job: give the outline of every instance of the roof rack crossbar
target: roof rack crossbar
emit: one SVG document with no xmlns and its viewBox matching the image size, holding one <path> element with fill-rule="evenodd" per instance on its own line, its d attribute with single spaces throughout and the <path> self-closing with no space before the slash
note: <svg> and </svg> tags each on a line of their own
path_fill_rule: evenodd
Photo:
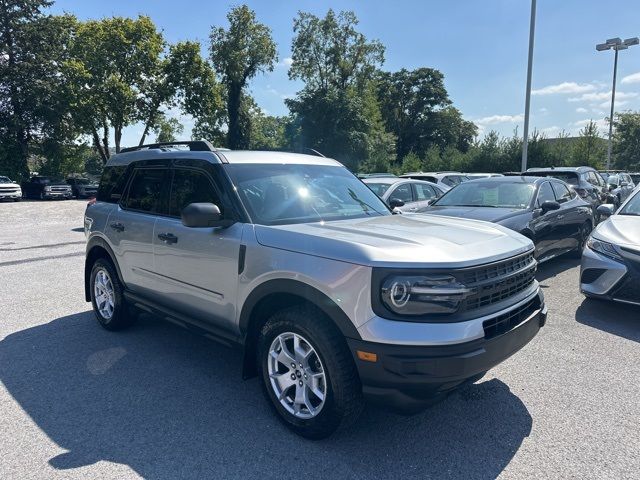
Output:
<svg viewBox="0 0 640 480">
<path fill-rule="evenodd" d="M 203 140 L 199 140 L 197 141 L 184 141 L 166 142 L 147 144 L 131 147 L 121 149 L 120 153 L 124 153 L 142 150 L 145 149 L 160 149 L 168 147 L 184 145 L 188 146 L 190 151 L 206 151 L 215 152 L 216 150 L 214 146 L 209 141 Z"/>
</svg>

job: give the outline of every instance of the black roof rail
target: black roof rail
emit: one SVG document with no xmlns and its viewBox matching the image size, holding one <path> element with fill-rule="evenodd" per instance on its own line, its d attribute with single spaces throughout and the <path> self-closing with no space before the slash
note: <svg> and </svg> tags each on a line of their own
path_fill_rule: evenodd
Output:
<svg viewBox="0 0 640 480">
<path fill-rule="evenodd" d="M 129 147 L 121 149 L 120 153 L 124 153 L 148 149 L 159 149 L 176 146 L 184 145 L 188 146 L 190 151 L 206 151 L 215 152 L 216 148 L 207 140 L 200 140 L 196 141 L 183 141 L 167 142 L 148 144 L 141 145 L 133 147 Z"/>
</svg>

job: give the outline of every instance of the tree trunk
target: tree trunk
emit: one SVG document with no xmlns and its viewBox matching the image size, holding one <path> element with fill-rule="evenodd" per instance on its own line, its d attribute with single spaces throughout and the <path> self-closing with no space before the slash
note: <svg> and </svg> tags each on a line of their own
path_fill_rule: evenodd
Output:
<svg viewBox="0 0 640 480">
<path fill-rule="evenodd" d="M 105 163 L 106 163 L 109 157 L 108 156 L 105 152 L 101 143 L 97 130 L 94 127 L 92 130 L 92 138 L 94 147 L 97 151 L 101 158 L 104 164 Z"/>
<path fill-rule="evenodd" d="M 240 121 L 240 114 L 242 87 L 238 84 L 230 84 L 228 90 L 228 95 L 227 106 L 229 123 L 228 128 L 228 147 L 231 149 L 237 149 L 246 148 L 243 144 L 243 134 Z"/>
<path fill-rule="evenodd" d="M 114 126 L 114 135 L 115 149 L 116 153 L 120 153 L 121 148 L 120 143 L 121 143 L 122 131 L 122 125 L 118 124 Z"/>
<path fill-rule="evenodd" d="M 159 104 L 154 104 L 152 107 L 151 112 L 147 121 L 142 135 L 138 146 L 142 146 L 144 143 L 151 127 L 155 120 L 160 106 Z"/>
</svg>

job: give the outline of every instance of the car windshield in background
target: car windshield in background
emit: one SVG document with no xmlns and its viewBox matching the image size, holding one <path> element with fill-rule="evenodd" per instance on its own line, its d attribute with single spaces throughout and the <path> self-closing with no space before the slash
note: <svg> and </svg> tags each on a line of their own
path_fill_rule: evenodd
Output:
<svg viewBox="0 0 640 480">
<path fill-rule="evenodd" d="M 636 193 L 624 206 L 618 213 L 621 215 L 627 215 L 640 216 L 640 193 Z"/>
<path fill-rule="evenodd" d="M 511 208 L 524 209 L 530 206 L 535 187 L 531 184 L 525 183 L 508 183 L 486 182 L 473 181 L 475 182 L 462 183 L 450 191 L 433 204 L 437 206 L 457 206 L 480 207 Z"/>
<path fill-rule="evenodd" d="M 0 183 L 11 183 L 11 180 L 7 177 L 4 176 L 0 176 Z"/>
<path fill-rule="evenodd" d="M 619 176 L 617 175 L 609 175 L 606 179 L 607 183 L 611 185 L 618 185 L 619 181 Z"/>
<path fill-rule="evenodd" d="M 392 185 L 388 183 L 375 183 L 365 182 L 365 183 L 374 193 L 380 197 L 382 197 L 389 188 Z"/>
<path fill-rule="evenodd" d="M 286 164 L 287 165 L 255 164 L 231 164 L 226 167 L 246 208 L 255 222 L 264 225 L 278 225 L 358 218 L 371 216 L 392 215 L 385 204 L 364 184 L 343 167 L 335 166 Z"/>
<path fill-rule="evenodd" d="M 75 183 L 78 185 L 88 185 L 91 183 L 90 180 L 86 179 L 75 179 Z"/>
</svg>

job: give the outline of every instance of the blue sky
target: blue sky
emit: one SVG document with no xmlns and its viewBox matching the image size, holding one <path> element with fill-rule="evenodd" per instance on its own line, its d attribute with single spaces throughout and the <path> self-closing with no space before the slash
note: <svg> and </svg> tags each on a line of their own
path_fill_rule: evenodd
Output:
<svg viewBox="0 0 640 480">
<path fill-rule="evenodd" d="M 258 19 L 270 27 L 278 47 L 279 63 L 273 72 L 255 77 L 250 86 L 251 93 L 266 112 L 277 115 L 288 113 L 283 99 L 295 94 L 303 86 L 287 78 L 293 19 L 299 9 L 323 16 L 329 8 L 354 11 L 360 21 L 359 29 L 368 37 L 380 40 L 386 47 L 384 70 L 428 66 L 443 72 L 450 97 L 466 118 L 475 122 L 484 134 L 492 129 L 509 136 L 517 125 L 522 132 L 530 4 L 529 0 L 381 1 L 324 1 L 246 1 L 257 14 Z M 640 3 L 636 0 L 623 0 L 605 3 L 601 0 L 538 0 L 531 112 L 531 125 L 549 136 L 555 136 L 562 129 L 574 135 L 590 118 L 598 122 L 604 135 L 610 100 L 613 51 L 595 52 L 595 45 L 608 38 L 640 36 Z M 167 41 L 198 40 L 206 47 L 211 26 L 225 25 L 228 8 L 238 4 L 225 1 L 110 0 L 106 2 L 58 0 L 52 9 L 53 13 L 70 12 L 83 19 L 115 15 L 126 16 L 149 15 L 163 31 Z M 640 109 L 640 45 L 620 52 L 616 101 L 616 110 Z M 124 133 L 123 146 L 138 142 L 141 126 L 132 126 Z M 189 131 L 191 120 L 180 115 L 181 120 Z"/>
</svg>

